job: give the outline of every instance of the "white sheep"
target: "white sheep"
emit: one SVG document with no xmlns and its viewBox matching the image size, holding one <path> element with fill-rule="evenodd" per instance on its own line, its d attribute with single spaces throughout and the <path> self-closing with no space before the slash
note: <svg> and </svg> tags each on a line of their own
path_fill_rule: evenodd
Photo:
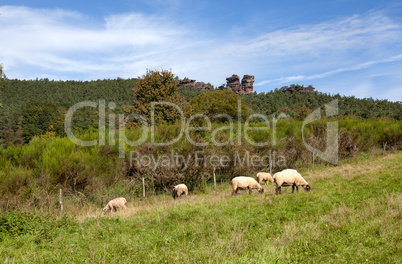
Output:
<svg viewBox="0 0 402 264">
<path fill-rule="evenodd" d="M 281 186 L 292 186 L 292 193 L 294 193 L 295 186 L 298 192 L 298 186 L 303 186 L 303 187 L 306 191 L 310 191 L 310 187 L 308 183 L 296 170 L 292 169 L 286 169 L 282 171 L 275 174 L 274 173 L 273 179 L 276 184 L 276 194 L 281 193 Z"/>
<path fill-rule="evenodd" d="M 117 209 L 126 209 L 125 203 L 127 202 L 125 198 L 121 197 L 117 198 L 116 198 L 108 202 L 106 206 L 102 209 L 104 211 L 102 212 L 111 211 L 117 211 Z"/>
<path fill-rule="evenodd" d="M 268 181 L 272 183 L 274 182 L 274 181 L 270 173 L 264 172 L 258 172 L 256 177 L 257 177 L 258 182 L 261 186 L 262 182 L 265 182 L 267 184 Z"/>
<path fill-rule="evenodd" d="M 249 194 L 253 193 L 252 192 L 252 189 L 257 189 L 260 194 L 263 193 L 264 190 L 261 186 L 254 178 L 250 177 L 243 176 L 240 176 L 236 177 L 231 180 L 232 188 L 233 188 L 232 195 L 238 194 L 237 193 L 239 189 L 242 190 L 249 189 Z"/>
<path fill-rule="evenodd" d="M 186 185 L 184 184 L 180 184 L 175 186 L 172 188 L 172 194 L 174 199 L 177 199 L 175 198 L 179 197 L 184 194 L 185 195 L 187 196 L 188 194 L 188 189 Z"/>
</svg>

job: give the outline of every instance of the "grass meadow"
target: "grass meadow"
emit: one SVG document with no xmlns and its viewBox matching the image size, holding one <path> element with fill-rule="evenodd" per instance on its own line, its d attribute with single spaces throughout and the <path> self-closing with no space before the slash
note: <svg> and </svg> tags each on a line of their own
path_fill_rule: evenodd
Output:
<svg viewBox="0 0 402 264">
<path fill-rule="evenodd" d="M 232 197 L 230 183 L 219 183 L 216 191 L 209 185 L 203 193 L 192 193 L 175 201 L 169 194 L 162 194 L 142 199 L 138 198 L 129 200 L 127 210 L 100 216 L 101 209 L 92 205 L 76 206 L 66 203 L 64 216 L 58 216 L 44 212 L 22 212 L 14 211 L 0 213 L 0 263 L 402 263 L 402 151 L 391 154 L 367 158 L 367 154 L 341 161 L 337 167 L 320 164 L 314 170 L 306 169 L 300 171 L 312 188 L 311 192 L 302 191 L 291 195 L 291 188 L 282 188 L 282 195 L 274 196 L 274 186 L 269 182 L 261 196 L 255 190 L 251 196 L 246 190 Z"/>
</svg>

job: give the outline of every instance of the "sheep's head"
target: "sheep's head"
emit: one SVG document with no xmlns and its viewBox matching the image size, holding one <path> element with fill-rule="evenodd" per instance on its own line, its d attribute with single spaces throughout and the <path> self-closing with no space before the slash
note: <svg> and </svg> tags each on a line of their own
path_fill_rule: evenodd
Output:
<svg viewBox="0 0 402 264">
<path fill-rule="evenodd" d="M 311 187 L 307 184 L 304 189 L 307 191 L 310 191 Z"/>
<path fill-rule="evenodd" d="M 177 197 L 177 193 L 175 187 L 172 187 L 171 190 L 172 195 L 175 200 Z"/>
<path fill-rule="evenodd" d="M 265 191 L 263 190 L 265 189 L 261 188 L 257 191 L 261 194 Z"/>
</svg>

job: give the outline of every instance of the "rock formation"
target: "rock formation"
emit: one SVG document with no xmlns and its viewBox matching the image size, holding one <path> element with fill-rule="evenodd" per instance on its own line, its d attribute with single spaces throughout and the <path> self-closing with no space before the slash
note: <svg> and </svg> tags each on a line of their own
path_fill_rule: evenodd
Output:
<svg viewBox="0 0 402 264">
<path fill-rule="evenodd" d="M 227 89 L 231 90 L 236 93 L 240 93 L 240 77 L 237 75 L 232 75 L 232 76 L 225 79 L 227 80 L 226 89 Z"/>
<path fill-rule="evenodd" d="M 283 90 L 283 92 L 290 92 L 291 94 L 296 93 L 302 94 L 305 93 L 311 93 L 318 94 L 318 93 L 313 86 L 304 87 L 302 84 L 302 86 L 298 85 L 292 85 L 292 86 Z"/>
<path fill-rule="evenodd" d="M 185 79 L 185 80 L 180 81 L 177 86 L 178 88 L 183 87 L 191 87 L 195 89 L 204 90 L 210 90 L 213 88 L 212 85 L 208 84 L 206 84 L 203 82 L 197 82 L 194 80 L 189 79 Z"/>
<path fill-rule="evenodd" d="M 241 85 L 243 93 L 248 94 L 248 93 L 252 93 L 253 91 L 254 76 L 250 75 L 244 75 L 242 80 L 242 84 Z"/>
<path fill-rule="evenodd" d="M 183 87 L 187 87 L 185 86 L 191 87 L 195 87 L 196 80 L 195 82 L 195 80 L 187 79 L 183 79 L 185 80 L 181 80 L 178 84 L 177 86 L 178 88 Z"/>
<path fill-rule="evenodd" d="M 245 94 L 252 93 L 253 91 L 254 76 L 250 75 L 244 75 L 242 80 L 240 84 L 240 77 L 237 75 L 233 75 L 230 77 L 226 78 L 227 82 L 226 89 L 229 89 L 238 94 Z"/>
<path fill-rule="evenodd" d="M 231 90 L 237 94 L 248 94 L 253 92 L 253 90 L 254 76 L 250 75 L 244 75 L 240 83 L 240 77 L 237 75 L 232 75 L 232 76 L 225 79 L 227 80 L 226 89 L 227 89 Z M 180 81 L 177 86 L 178 88 L 185 87 L 190 87 L 194 89 L 204 90 L 205 91 L 212 90 L 213 86 L 209 83 L 207 84 L 203 82 L 196 82 L 196 80 L 187 79 L 187 78 L 185 79 Z"/>
</svg>

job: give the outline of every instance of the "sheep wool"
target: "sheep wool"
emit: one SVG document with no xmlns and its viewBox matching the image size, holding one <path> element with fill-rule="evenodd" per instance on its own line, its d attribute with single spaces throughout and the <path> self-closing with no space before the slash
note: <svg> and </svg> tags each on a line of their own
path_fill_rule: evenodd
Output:
<svg viewBox="0 0 402 264">
<path fill-rule="evenodd" d="M 263 182 L 267 183 L 268 181 L 272 183 L 274 182 L 274 181 L 270 173 L 264 172 L 261 172 L 257 173 L 257 177 L 256 175 L 259 184 L 263 184 L 261 183 Z"/>
<path fill-rule="evenodd" d="M 188 194 L 188 189 L 186 185 L 184 184 L 181 184 L 174 186 L 172 190 L 172 194 L 174 199 L 178 198 L 179 197 L 184 194 L 185 195 L 187 196 Z"/>
<path fill-rule="evenodd" d="M 276 184 L 276 194 L 280 194 L 281 192 L 281 186 L 292 186 L 292 193 L 294 193 L 294 189 L 298 190 L 298 186 L 302 186 L 307 192 L 311 189 L 308 183 L 296 170 L 292 169 L 286 169 L 282 171 L 275 174 L 274 173 L 273 179 Z"/>
<path fill-rule="evenodd" d="M 117 211 L 117 209 L 126 209 L 125 203 L 127 202 L 125 198 L 123 197 L 118 197 L 120 198 L 116 198 L 108 202 L 106 206 L 103 209 L 103 211 Z"/>
<path fill-rule="evenodd" d="M 243 190 L 247 189 L 249 190 L 249 194 L 251 194 L 253 189 L 257 189 L 260 194 L 263 193 L 264 189 L 261 186 L 254 178 L 250 177 L 243 176 L 239 176 L 237 177 L 236 177 L 231 180 L 232 188 L 233 188 L 232 195 L 233 195 L 237 194 L 238 190 Z"/>
</svg>

